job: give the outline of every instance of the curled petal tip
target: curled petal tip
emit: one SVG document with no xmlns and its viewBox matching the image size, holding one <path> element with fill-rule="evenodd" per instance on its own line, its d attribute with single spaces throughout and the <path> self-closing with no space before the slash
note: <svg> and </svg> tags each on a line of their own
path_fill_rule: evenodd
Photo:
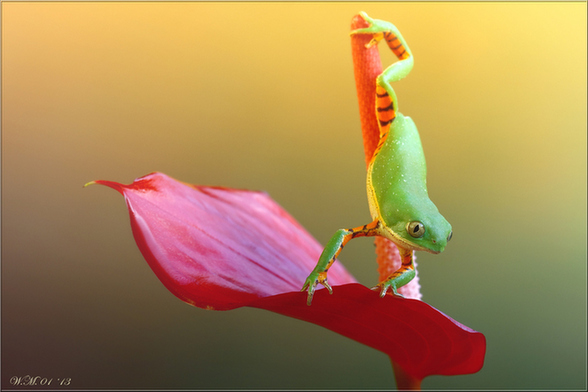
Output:
<svg viewBox="0 0 588 392">
<path fill-rule="evenodd" d="M 97 184 L 106 186 L 116 190 L 121 193 L 123 193 L 123 188 L 124 190 L 125 186 L 119 183 L 111 181 L 99 180 L 94 180 L 96 181 L 91 181 L 85 184 L 84 188 L 90 185 Z"/>
</svg>

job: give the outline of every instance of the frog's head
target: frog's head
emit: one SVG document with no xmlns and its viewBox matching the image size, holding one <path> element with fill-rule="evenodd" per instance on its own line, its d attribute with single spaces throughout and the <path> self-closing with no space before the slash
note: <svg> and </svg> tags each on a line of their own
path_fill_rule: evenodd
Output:
<svg viewBox="0 0 588 392">
<path fill-rule="evenodd" d="M 401 213 L 393 217 L 387 224 L 392 233 L 393 241 L 403 247 L 415 250 L 423 250 L 432 253 L 438 253 L 442 252 L 452 236 L 452 228 L 448 221 L 440 214 L 436 206 L 427 197 L 425 201 L 421 199 L 418 203 L 418 208 L 415 206 L 405 205 Z"/>
</svg>

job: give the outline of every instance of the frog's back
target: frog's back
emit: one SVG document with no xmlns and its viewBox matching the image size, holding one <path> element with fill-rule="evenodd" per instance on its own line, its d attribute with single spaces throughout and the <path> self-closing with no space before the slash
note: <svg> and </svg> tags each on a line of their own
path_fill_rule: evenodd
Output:
<svg viewBox="0 0 588 392">
<path fill-rule="evenodd" d="M 392 123 L 384 142 L 370 164 L 367 181 L 368 196 L 372 218 L 385 218 L 403 212 L 407 219 L 410 215 L 415 199 L 428 198 L 426 186 L 426 163 L 418 131 L 412 119 L 397 112 L 396 117 Z"/>
</svg>

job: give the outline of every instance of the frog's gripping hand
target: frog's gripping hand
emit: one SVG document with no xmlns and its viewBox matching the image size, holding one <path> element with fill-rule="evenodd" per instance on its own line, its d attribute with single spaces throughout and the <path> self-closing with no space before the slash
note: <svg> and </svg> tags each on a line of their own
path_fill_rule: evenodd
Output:
<svg viewBox="0 0 588 392">
<path fill-rule="evenodd" d="M 336 232 L 326 245 L 315 268 L 307 278 L 301 290 L 302 291 L 308 290 L 307 303 L 310 307 L 316 287 L 319 283 L 326 287 L 331 295 L 333 290 L 327 281 L 327 271 L 336 259 L 343 248 L 351 239 L 364 236 L 372 236 L 376 235 L 377 230 L 380 226 L 377 220 L 369 224 L 351 229 L 341 229 Z"/>
<path fill-rule="evenodd" d="M 383 39 L 385 39 L 389 47 L 398 58 L 402 60 L 412 56 L 411 52 L 397 27 L 389 22 L 369 17 L 365 12 L 361 11 L 360 14 L 363 19 L 371 25 L 366 28 L 357 29 L 350 32 L 351 35 L 356 34 L 372 34 L 373 36 L 372 40 L 365 47 L 370 47 L 378 44 Z"/>
<path fill-rule="evenodd" d="M 323 285 L 329 291 L 329 295 L 333 293 L 331 286 L 327 283 L 327 275 L 326 271 L 321 272 L 317 272 L 315 267 L 315 269 L 307 278 L 301 290 L 302 291 L 308 290 L 307 305 L 310 306 L 313 298 L 316 287 L 319 283 Z"/>
</svg>

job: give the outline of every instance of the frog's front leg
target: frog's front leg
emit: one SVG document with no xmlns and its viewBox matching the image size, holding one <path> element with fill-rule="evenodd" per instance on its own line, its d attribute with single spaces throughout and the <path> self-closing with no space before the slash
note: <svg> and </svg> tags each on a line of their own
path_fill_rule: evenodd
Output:
<svg viewBox="0 0 588 392">
<path fill-rule="evenodd" d="M 413 250 L 403 248 L 399 246 L 398 249 L 402 260 L 402 264 L 400 268 L 389 276 L 387 279 L 381 282 L 376 286 L 371 289 L 376 290 L 380 290 L 380 297 L 384 297 L 389 289 L 391 289 L 393 294 L 400 297 L 404 297 L 396 291 L 397 289 L 403 286 L 412 280 L 416 274 L 414 266 L 413 255 Z"/>
<path fill-rule="evenodd" d="M 327 281 L 327 271 L 334 262 L 345 245 L 353 238 L 367 236 L 375 236 L 380 222 L 376 220 L 369 224 L 351 229 L 341 229 L 336 232 L 326 245 L 315 267 L 311 273 L 307 278 L 301 290 L 302 291 L 308 290 L 307 305 L 311 305 L 312 299 L 317 285 L 320 283 L 332 294 L 332 289 Z"/>
</svg>

